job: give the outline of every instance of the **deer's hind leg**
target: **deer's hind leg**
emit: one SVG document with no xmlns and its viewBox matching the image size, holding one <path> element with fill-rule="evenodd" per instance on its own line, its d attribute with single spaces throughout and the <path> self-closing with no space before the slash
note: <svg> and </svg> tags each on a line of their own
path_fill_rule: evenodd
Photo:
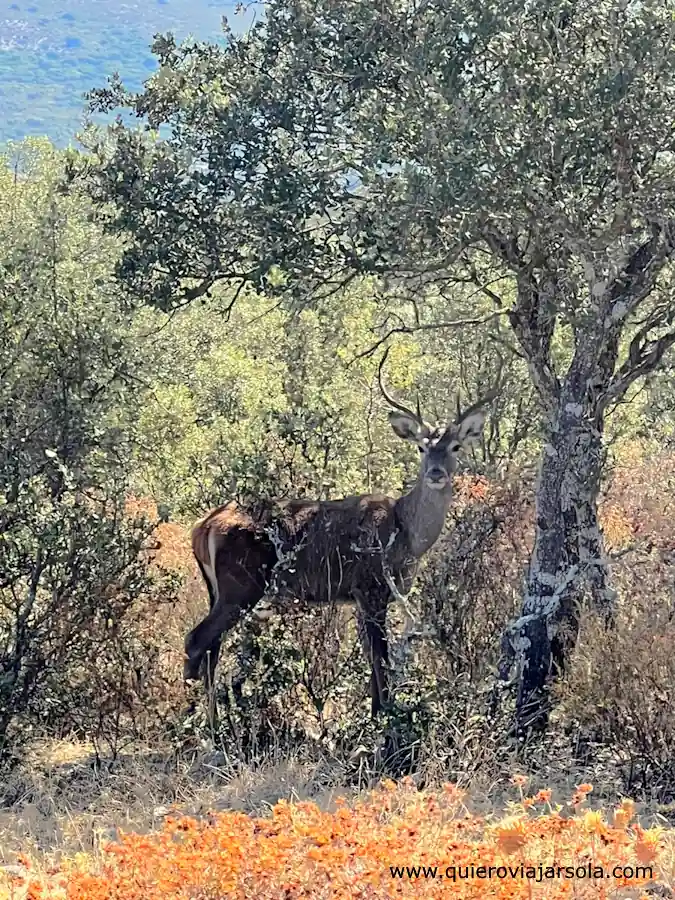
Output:
<svg viewBox="0 0 675 900">
<path fill-rule="evenodd" d="M 203 676 L 212 685 L 219 656 L 223 635 L 235 627 L 244 612 L 251 609 L 264 595 L 264 585 L 258 583 L 251 578 L 245 578 L 240 581 L 227 574 L 218 577 L 218 590 L 213 599 L 209 613 L 197 626 L 188 633 L 185 642 L 186 657 L 184 671 L 184 680 L 196 680 Z"/>
<path fill-rule="evenodd" d="M 208 673 L 208 683 L 212 684 L 220 650 L 221 640 L 219 637 L 206 651 L 205 658 L 200 665 L 197 672 L 191 664 L 189 655 L 187 656 L 184 675 L 185 680 L 196 680 L 204 675 Z M 209 612 L 212 611 L 217 598 L 217 594 L 204 566 L 200 560 L 197 561 L 198 566 L 208 590 L 209 602 Z M 204 661 L 206 661 L 207 667 L 205 672 Z"/>
<path fill-rule="evenodd" d="M 203 674 L 209 684 L 213 683 L 223 635 L 237 624 L 243 613 L 251 609 L 264 595 L 267 584 L 267 573 L 273 551 L 267 544 L 258 541 L 247 529 L 240 528 L 223 537 L 219 546 L 210 536 L 209 545 L 208 565 L 200 565 L 209 589 L 210 609 L 208 614 L 187 636 L 185 642 L 186 659 L 184 673 L 185 680 L 197 679 Z"/>
<path fill-rule="evenodd" d="M 260 600 L 264 593 L 264 584 L 255 571 L 251 571 L 242 566 L 239 578 L 229 572 L 219 571 L 216 566 L 217 578 L 215 586 L 211 584 L 209 592 L 211 601 L 209 614 L 187 635 L 185 642 L 186 658 L 184 672 L 184 680 L 197 680 L 203 676 L 208 701 L 209 717 L 212 728 L 218 729 L 218 714 L 215 685 L 215 676 L 223 635 L 231 630 L 237 624 L 243 613 L 250 609 Z"/>
</svg>

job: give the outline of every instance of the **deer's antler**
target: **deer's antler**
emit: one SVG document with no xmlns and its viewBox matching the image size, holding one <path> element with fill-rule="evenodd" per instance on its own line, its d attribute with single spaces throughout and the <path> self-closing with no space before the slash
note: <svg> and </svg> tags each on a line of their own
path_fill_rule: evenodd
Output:
<svg viewBox="0 0 675 900">
<path fill-rule="evenodd" d="M 417 398 L 417 410 L 416 412 L 393 398 L 387 391 L 382 380 L 382 370 L 389 353 L 390 348 L 388 347 L 383 355 L 378 367 L 378 380 L 380 389 L 383 396 L 386 401 L 392 408 L 396 409 L 410 417 L 422 427 L 426 424 L 421 414 L 419 399 L 419 395 Z"/>
<path fill-rule="evenodd" d="M 503 359 L 500 354 L 497 354 L 498 364 L 497 373 L 494 386 L 476 401 L 464 410 L 461 409 L 459 392 L 457 395 L 456 401 L 457 411 L 455 424 L 459 424 L 478 409 L 492 402 L 499 393 L 503 366 Z"/>
</svg>

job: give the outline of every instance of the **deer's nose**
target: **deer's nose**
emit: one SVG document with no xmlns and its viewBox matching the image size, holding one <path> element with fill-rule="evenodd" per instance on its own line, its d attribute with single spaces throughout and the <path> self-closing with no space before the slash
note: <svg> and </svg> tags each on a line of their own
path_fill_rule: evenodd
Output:
<svg viewBox="0 0 675 900">
<path fill-rule="evenodd" d="M 447 483 L 449 477 L 446 470 L 437 466 L 435 466 L 428 469 L 425 476 L 428 486 L 441 487 Z"/>
</svg>

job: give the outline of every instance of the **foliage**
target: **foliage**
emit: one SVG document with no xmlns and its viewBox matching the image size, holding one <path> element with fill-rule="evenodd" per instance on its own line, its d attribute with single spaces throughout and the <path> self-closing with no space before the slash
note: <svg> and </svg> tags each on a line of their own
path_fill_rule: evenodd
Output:
<svg viewBox="0 0 675 900">
<path fill-rule="evenodd" d="M 637 462 L 616 472 L 606 508 L 611 520 L 606 524 L 617 559 L 613 566 L 615 580 L 623 601 L 618 609 L 616 630 L 611 641 L 603 639 L 602 628 L 592 615 L 587 616 L 574 664 L 560 690 L 562 701 L 561 718 L 569 728 L 578 727 L 583 747 L 579 755 L 603 757 L 617 766 L 624 790 L 657 797 L 664 803 L 673 803 L 673 754 L 675 750 L 675 733 L 669 712 L 672 686 L 675 676 L 672 647 L 675 595 L 673 591 L 673 565 L 675 561 L 675 530 L 673 526 L 674 473 L 672 456 L 662 453 L 647 461 Z"/>
<path fill-rule="evenodd" d="M 49 727 L 67 727 L 87 710 L 85 699 L 104 709 L 101 688 L 128 677 L 130 608 L 162 588 L 170 598 L 172 582 L 151 575 L 140 552 L 155 525 L 145 516 L 125 515 L 125 494 L 130 484 L 132 396 L 128 387 L 141 362 L 125 340 L 127 322 L 113 303 L 114 293 L 108 276 L 115 244 L 102 238 L 96 227 L 86 222 L 86 201 L 73 195 L 63 199 L 55 186 L 60 172 L 59 159 L 46 144 L 30 142 L 22 147 L 16 169 L 0 168 L 1 250 L 0 261 L 0 652 L 0 756 L 10 756 L 40 722 Z"/>
<path fill-rule="evenodd" d="M 262 623 L 253 615 L 229 636 L 220 667 L 221 731 L 214 733 L 200 715 L 187 716 L 180 677 L 184 635 L 205 607 L 206 591 L 190 555 L 189 524 L 228 496 L 338 496 L 364 490 L 396 492 L 416 472 L 417 456 L 391 435 L 376 379 L 383 346 L 367 351 L 410 313 L 410 301 L 394 290 L 383 310 L 381 287 L 374 278 L 357 278 L 334 299 L 292 309 L 248 290 L 215 287 L 205 303 L 166 314 L 130 303 L 112 276 L 121 245 L 97 226 L 86 195 L 60 191 L 62 157 L 46 144 L 28 142 L 0 177 L 2 252 L 0 256 L 0 476 L 2 480 L 0 555 L 0 641 L 5 750 L 8 754 L 39 730 L 93 739 L 98 755 L 116 758 L 128 742 L 167 735 L 185 752 L 213 738 L 230 760 L 264 760 L 270 752 L 298 752 L 337 765 L 346 784 L 388 773 L 441 771 L 464 779 L 505 769 L 518 748 L 492 702 L 501 631 L 516 609 L 536 528 L 532 463 L 541 437 L 542 421 L 524 359 L 509 351 L 509 334 L 500 317 L 474 325 L 469 343 L 462 329 L 398 331 L 390 335 L 384 379 L 392 392 L 440 419 L 453 409 L 456 389 L 469 402 L 496 379 L 498 364 L 490 348 L 501 347 L 501 393 L 494 403 L 485 442 L 473 460 L 464 460 L 446 533 L 425 562 L 411 602 L 421 633 L 405 644 L 395 603 L 389 617 L 393 652 L 407 653 L 395 686 L 396 706 L 378 723 L 368 722 L 365 665 L 349 612 L 289 610 Z M 554 748 L 525 745 L 529 764 L 546 778 L 581 765 L 642 795 L 670 799 L 672 739 L 663 699 L 672 675 L 666 640 L 672 616 L 672 460 L 667 450 L 652 457 L 670 430 L 668 385 L 654 381 L 632 407 L 618 410 L 612 478 L 607 478 L 599 512 L 621 605 L 615 640 L 608 647 L 589 624 L 562 687 L 560 713 L 550 729 Z M 430 292 L 415 300 L 421 319 L 471 315 L 476 299 L 461 288 L 451 296 Z M 648 432 L 646 459 L 630 436 L 637 426 Z M 555 352 L 563 359 L 574 348 L 560 335 Z M 616 697 L 610 708 L 600 695 L 604 689 Z"/>
<path fill-rule="evenodd" d="M 182 514 L 193 516 L 231 496 L 247 501 L 265 496 L 334 498 L 364 491 L 393 491 L 414 472 L 415 457 L 391 434 L 377 380 L 377 367 L 382 355 L 360 355 L 370 347 L 378 309 L 367 282 L 342 293 L 340 306 L 291 313 L 278 308 L 272 310 L 262 297 L 248 293 L 222 321 L 222 309 L 229 304 L 229 294 L 216 291 L 210 302 L 175 313 L 170 322 L 151 310 L 139 310 L 136 320 L 136 339 L 144 344 L 148 369 L 155 372 L 141 417 L 137 468 L 140 489 Z M 453 413 L 457 391 L 465 404 L 493 384 L 497 371 L 483 351 L 494 333 L 494 325 L 486 325 L 465 348 L 459 336 L 448 342 L 453 352 L 442 354 L 435 334 L 402 337 L 389 355 L 383 376 L 393 392 L 410 400 L 417 396 L 427 417 L 444 419 Z M 527 387 L 521 361 L 510 356 L 501 367 L 502 392 L 494 402 L 491 423 L 476 464 L 493 469 L 531 457 L 539 426 L 531 391 Z"/>
<path fill-rule="evenodd" d="M 550 705 L 549 676 L 564 672 L 579 631 L 578 604 L 589 601 L 610 621 L 617 601 L 605 560 L 597 507 L 606 448 L 603 442 L 606 415 L 634 386 L 661 368 L 675 342 L 672 289 L 675 207 L 671 95 L 675 92 L 674 8 L 672 2 L 498 4 L 491 2 L 353 4 L 342 0 L 292 3 L 276 0 L 249 33 L 212 47 L 158 36 L 154 46 L 161 68 L 140 93 L 129 92 L 117 78 L 92 95 L 92 109 L 105 113 L 118 106 L 148 119 L 146 131 L 118 124 L 87 139 L 88 154 L 71 157 L 70 179 L 83 177 L 109 231 L 129 237 L 117 274 L 134 295 L 162 310 L 176 309 L 224 283 L 239 291 L 252 284 L 291 308 L 320 306 L 360 279 L 369 279 L 381 312 L 377 340 L 436 329 L 444 336 L 470 323 L 505 322 L 503 333 L 491 333 L 486 354 L 494 369 L 504 346 L 524 360 L 546 423 L 537 494 L 536 532 L 519 616 L 505 628 L 501 674 L 516 673 L 519 728 L 543 727 Z"/>
<path fill-rule="evenodd" d="M 534 879 L 545 873 L 536 895 L 548 898 L 569 896 L 571 882 L 577 897 L 610 898 L 620 889 L 645 887 L 667 862 L 667 834 L 659 828 L 644 829 L 635 819 L 634 803 L 625 799 L 608 820 L 603 812 L 585 806 L 592 785 L 580 784 L 568 804 L 553 804 L 548 789 L 527 797 L 522 793 L 523 777 L 515 777 L 521 789 L 521 802 L 511 804 L 508 816 L 497 820 L 467 813 L 462 792 L 450 784 L 439 794 L 415 791 L 412 780 L 396 787 L 392 781 L 351 806 L 339 799 L 333 812 L 323 812 L 313 803 L 277 803 L 268 819 L 231 812 L 211 816 L 208 820 L 168 817 L 161 831 L 150 835 L 122 834 L 119 842 L 106 845 L 100 863 L 82 853 L 80 860 L 64 860 L 48 879 L 30 877 L 15 879 L 15 887 L 27 882 L 27 896 L 76 900 L 187 898 L 334 898 L 445 897 L 454 870 L 453 897 L 473 897 L 486 890 L 498 898 L 532 897 Z M 590 870 L 594 877 L 575 876 L 566 868 Z M 401 867 L 397 876 L 391 867 Z"/>
<path fill-rule="evenodd" d="M 51 502 L 52 540 L 70 547 L 76 522 L 90 561 L 86 577 L 78 570 L 76 606 L 60 591 L 26 624 L 26 638 L 35 653 L 57 653 L 49 641 L 55 615 L 64 623 L 63 652 L 71 652 L 73 663 L 36 667 L 50 683 L 31 708 L 24 706 L 24 727 L 38 711 L 47 729 L 72 729 L 115 757 L 123 743 L 167 726 L 190 734 L 196 722 L 179 723 L 183 701 L 179 683 L 182 638 L 202 600 L 201 578 L 192 576 L 183 606 L 169 613 L 176 581 L 193 570 L 184 526 L 157 522 L 171 510 L 190 519 L 228 496 L 297 495 L 337 496 L 358 490 L 393 489 L 416 470 L 410 452 L 390 435 L 376 378 L 377 358 L 359 353 L 368 348 L 378 310 L 365 282 L 344 293 L 341 306 L 295 312 L 270 310 L 264 299 L 248 293 L 223 323 L 222 312 L 232 298 L 220 291 L 200 309 L 188 309 L 168 320 L 148 309 L 127 311 L 109 274 L 119 251 L 114 241 L 102 238 L 81 195 L 62 196 L 56 188 L 61 158 L 46 145 L 33 142 L 16 149 L 15 171 L 5 175 L 8 232 L 5 247 L 16 267 L 3 295 L 12 313 L 5 336 L 12 346 L 7 352 L 6 486 L 13 471 L 19 494 L 24 474 L 14 447 L 22 439 L 23 418 L 40 415 L 47 433 L 35 433 L 24 448 L 26 469 L 62 474 Z M 230 647 L 248 648 L 228 657 L 236 674 L 233 694 L 224 688 L 221 700 L 230 708 L 223 737 L 250 756 L 285 733 L 292 742 L 312 735 L 350 747 L 363 731 L 364 664 L 350 616 L 289 615 L 262 632 L 250 622 L 231 636 Z M 438 355 L 434 335 L 403 336 L 389 357 L 385 377 L 391 389 L 406 396 L 416 382 L 424 410 L 446 416 L 456 387 L 470 398 L 495 376 L 477 346 L 447 358 Z M 526 456 L 534 430 L 523 429 L 522 367 L 514 360 L 502 370 L 501 428 L 490 433 L 482 454 L 485 465 L 512 458 L 522 444 Z M 22 507 L 7 540 L 22 527 L 24 559 L 47 548 L 45 529 Z M 176 578 L 148 571 L 142 549 L 151 530 L 161 546 L 154 555 Z M 163 510 L 161 517 L 154 502 L 130 502 L 130 493 L 153 496 Z M 333 668 L 321 660 L 322 645 L 334 645 Z M 19 301 L 36 279 L 42 292 L 33 291 L 31 305 Z M 120 560 L 108 551 L 111 541 L 120 541 Z M 60 560 L 65 573 L 74 564 L 68 555 Z M 42 490 L 39 514 L 48 514 Z M 21 232 L 12 226 L 19 215 L 24 223 Z"/>
<path fill-rule="evenodd" d="M 473 282 L 499 307 L 506 269 L 539 272 L 551 318 L 546 327 L 546 358 L 537 361 L 538 377 L 547 382 L 543 362 L 564 370 L 571 358 L 549 346 L 556 330 L 581 327 L 579 317 L 600 294 L 601 254 L 625 234 L 636 247 L 651 234 L 649 223 L 666 222 L 671 213 L 669 148 L 669 100 L 673 22 L 669 3 L 629 3 L 619 11 L 611 1 L 572 7 L 564 0 L 552 5 L 425 5 L 421 10 L 402 3 L 374 9 L 337 0 L 291 6 L 277 0 L 251 32 L 218 46 L 158 39 L 153 47 L 161 69 L 138 95 L 115 84 L 93 96 L 93 106 L 104 110 L 119 104 L 148 118 L 151 129 L 164 124 L 174 129 L 166 141 L 154 141 L 120 123 L 106 138 L 92 136 L 93 156 L 83 160 L 95 197 L 116 204 L 107 211 L 109 224 L 134 236 L 119 272 L 136 293 L 167 309 L 222 279 L 253 282 L 271 290 L 305 291 L 308 271 L 320 283 L 341 270 L 396 276 L 388 288 L 403 291 L 408 280 L 441 292 L 450 284 Z M 450 267 L 462 249 L 476 243 L 502 268 L 490 290 L 483 278 L 488 264 L 471 256 L 463 273 Z M 510 323 L 527 354 L 524 310 Z"/>
</svg>

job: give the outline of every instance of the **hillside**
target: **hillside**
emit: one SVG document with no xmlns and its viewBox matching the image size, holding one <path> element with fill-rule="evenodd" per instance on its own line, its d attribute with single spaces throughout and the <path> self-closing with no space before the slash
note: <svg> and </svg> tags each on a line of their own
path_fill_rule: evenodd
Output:
<svg viewBox="0 0 675 900">
<path fill-rule="evenodd" d="M 217 39 L 221 33 L 221 16 L 227 15 L 236 29 L 252 19 L 252 12 L 234 16 L 234 4 L 217 0 L 154 0 L 117 3 L 112 0 L 30 0 L 0 4 L 0 144 L 29 135 L 47 136 L 59 146 L 67 145 L 82 122 L 83 93 L 103 84 L 108 76 L 117 70 L 131 87 L 138 87 L 156 66 L 149 49 L 154 33 L 170 31 L 181 39 L 191 34 L 200 39 Z"/>
</svg>

